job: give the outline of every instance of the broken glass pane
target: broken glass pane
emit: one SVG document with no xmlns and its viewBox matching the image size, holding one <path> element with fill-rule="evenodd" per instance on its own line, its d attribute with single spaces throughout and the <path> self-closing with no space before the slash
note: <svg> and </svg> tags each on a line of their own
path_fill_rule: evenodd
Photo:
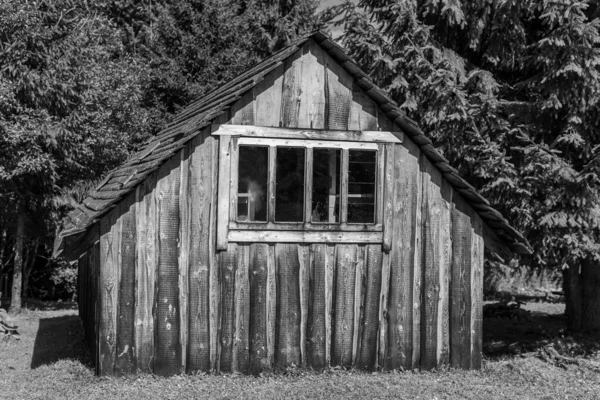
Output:
<svg viewBox="0 0 600 400">
<path fill-rule="evenodd" d="M 341 150 L 318 148 L 313 149 L 313 177 L 312 208 L 311 221 L 314 223 L 339 223 L 340 189 L 341 177 L 340 172 Z"/>
<path fill-rule="evenodd" d="M 281 147 L 277 147 L 276 168 L 275 213 L 275 221 L 280 222 L 303 222 L 304 206 L 304 180 L 305 148 Z"/>
<path fill-rule="evenodd" d="M 239 153 L 238 188 L 237 207 L 237 220 L 241 222 L 251 222 L 256 221 L 263 222 L 267 222 L 267 199 L 268 165 L 268 147 L 260 146 L 239 146 Z"/>
<path fill-rule="evenodd" d="M 348 189 L 348 215 L 347 219 L 348 223 L 375 223 L 375 200 L 376 178 L 376 151 L 368 150 L 349 150 Z"/>
</svg>

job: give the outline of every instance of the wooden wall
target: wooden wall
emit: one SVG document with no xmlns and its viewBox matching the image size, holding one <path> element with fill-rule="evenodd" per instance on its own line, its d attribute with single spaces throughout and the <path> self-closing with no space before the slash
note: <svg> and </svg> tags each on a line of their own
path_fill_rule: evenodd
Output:
<svg viewBox="0 0 600 400">
<path fill-rule="evenodd" d="M 218 168 L 218 139 L 206 129 L 144 182 L 100 221 L 100 242 L 80 260 L 81 288 L 88 288 L 80 302 L 88 342 L 96 349 L 99 374 L 122 375 L 138 372 L 152 372 L 163 375 L 197 371 L 258 373 L 262 370 L 293 365 L 320 368 L 331 365 L 369 369 L 432 368 L 447 364 L 463 368 L 481 367 L 481 313 L 483 266 L 483 221 L 447 183 L 440 173 L 408 138 L 402 144 L 386 145 L 384 244 L 269 243 L 229 243 L 225 251 L 216 252 Z M 314 42 L 310 41 L 238 101 L 214 123 L 224 123 L 323 129 L 376 130 L 398 130 L 352 78 Z"/>
</svg>

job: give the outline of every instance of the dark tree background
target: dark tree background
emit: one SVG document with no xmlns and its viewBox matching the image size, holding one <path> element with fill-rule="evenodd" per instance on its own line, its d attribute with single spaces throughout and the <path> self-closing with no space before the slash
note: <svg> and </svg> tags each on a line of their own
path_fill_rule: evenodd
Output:
<svg viewBox="0 0 600 400">
<path fill-rule="evenodd" d="M 74 275 L 67 265 L 48 259 L 61 216 L 77 201 L 81 201 L 105 173 L 121 163 L 147 139 L 158 132 L 179 109 L 195 98 L 227 81 L 298 36 L 317 28 L 320 23 L 314 14 L 318 3 L 313 0 L 252 1 L 240 0 L 103 0 L 92 2 L 85 0 L 45 0 L 37 2 L 23 2 L 19 0 L 0 0 L 0 272 L 13 276 L 11 309 L 19 310 L 23 288 L 27 291 L 31 270 L 39 271 L 37 276 L 62 282 L 72 288 Z M 43 295 L 43 288 L 36 287 L 37 295 Z"/>
<path fill-rule="evenodd" d="M 600 329 L 599 179 L 600 109 L 600 26 L 598 1 L 549 1 L 541 0 L 471 1 L 461 0 L 360 0 L 357 6 L 350 2 L 337 7 L 335 13 L 344 13 L 342 42 L 365 71 L 399 103 L 406 113 L 417 121 L 452 164 L 518 228 L 525 233 L 535 249 L 533 258 L 520 260 L 531 268 L 563 269 L 570 329 Z"/>
</svg>

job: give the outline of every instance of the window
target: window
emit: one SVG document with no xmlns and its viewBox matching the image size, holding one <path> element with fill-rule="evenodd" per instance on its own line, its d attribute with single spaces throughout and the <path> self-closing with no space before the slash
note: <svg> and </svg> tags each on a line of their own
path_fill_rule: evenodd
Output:
<svg viewBox="0 0 600 400">
<path fill-rule="evenodd" d="M 382 195 L 381 184 L 383 172 L 382 145 L 371 142 L 353 142 L 239 137 L 232 140 L 230 207 L 230 229 L 251 230 L 381 231 L 382 221 L 380 204 Z"/>
</svg>

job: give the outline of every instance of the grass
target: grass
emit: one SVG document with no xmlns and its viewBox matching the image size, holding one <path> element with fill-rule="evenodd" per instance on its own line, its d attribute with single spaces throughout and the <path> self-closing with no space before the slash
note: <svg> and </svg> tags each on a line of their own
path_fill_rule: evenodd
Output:
<svg viewBox="0 0 600 400">
<path fill-rule="evenodd" d="M 484 326 L 485 344 L 506 341 L 509 345 L 526 337 L 527 329 L 537 329 L 537 335 L 526 338 L 533 344 L 516 354 L 509 347 L 485 357 L 484 369 L 477 371 L 445 370 L 430 372 L 382 372 L 372 373 L 331 369 L 321 372 L 297 369 L 259 377 L 236 375 L 198 375 L 164 378 L 148 375 L 125 378 L 98 378 L 89 367 L 90 358 L 84 345 L 82 328 L 75 309 L 68 304 L 52 304 L 41 311 L 28 308 L 14 319 L 20 327 L 21 340 L 0 340 L 0 399 L 139 399 L 247 398 L 266 399 L 311 398 L 339 398 L 460 399 L 600 399 L 600 351 L 596 353 L 598 342 L 593 341 L 581 346 L 581 338 L 561 337 L 561 331 L 553 331 L 562 311 L 560 305 L 540 303 L 528 308 L 534 318 L 526 322 L 521 335 L 505 338 L 506 332 L 497 329 L 499 325 L 513 326 L 514 320 L 489 319 Z M 544 357 L 547 348 L 569 340 L 579 345 L 580 353 L 566 355 L 566 350 L 558 350 L 572 362 L 561 363 L 559 358 Z"/>
</svg>

